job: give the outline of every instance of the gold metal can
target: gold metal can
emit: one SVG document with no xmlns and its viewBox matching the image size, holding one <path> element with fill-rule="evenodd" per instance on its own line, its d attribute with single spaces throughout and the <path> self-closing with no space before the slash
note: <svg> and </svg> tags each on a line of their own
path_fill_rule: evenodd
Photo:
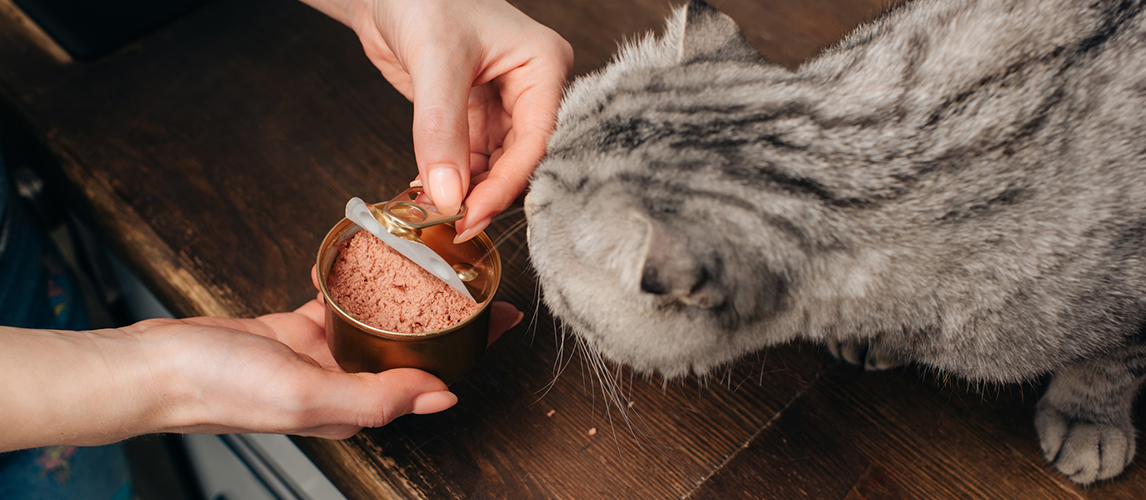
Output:
<svg viewBox="0 0 1146 500">
<path fill-rule="evenodd" d="M 345 309 L 333 301 L 327 286 L 328 275 L 342 245 L 361 229 L 345 217 L 331 229 L 320 246 L 317 258 L 317 277 L 324 300 L 327 343 L 336 361 L 347 372 L 377 372 L 400 367 L 418 368 L 433 374 L 449 384 L 458 380 L 476 364 L 487 345 L 491 304 L 500 282 L 501 274 L 500 256 L 490 239 L 484 232 L 461 244 L 452 243 L 457 231 L 450 222 L 416 229 L 419 239 L 446 260 L 457 272 L 479 305 L 478 311 L 454 326 L 444 329 L 421 333 L 392 332 L 373 327 L 357 320 Z M 373 208 L 381 210 L 384 204 L 379 202 Z"/>
</svg>

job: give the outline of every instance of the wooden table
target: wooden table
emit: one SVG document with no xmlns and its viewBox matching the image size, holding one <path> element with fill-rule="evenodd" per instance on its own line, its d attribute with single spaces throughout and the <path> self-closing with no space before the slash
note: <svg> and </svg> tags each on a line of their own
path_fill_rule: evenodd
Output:
<svg viewBox="0 0 1146 500">
<path fill-rule="evenodd" d="M 616 406 L 537 300 L 521 231 L 510 235 L 501 248 L 506 267 L 500 296 L 528 313 L 526 321 L 493 346 L 476 370 L 453 387 L 461 403 L 440 415 L 406 417 L 343 441 L 298 438 L 296 442 L 349 498 L 484 498 L 649 499 L 806 498 L 1146 498 L 1146 469 L 1135 463 L 1118 481 L 1080 490 L 1043 463 L 1031 423 L 1038 386 L 1003 386 L 971 390 L 912 369 L 872 374 L 831 362 L 818 346 L 796 345 L 771 349 L 709 379 L 668 382 L 621 373 L 626 409 Z M 5 24 L 0 27 L 0 91 L 56 160 L 58 170 L 75 190 L 72 201 L 90 217 L 117 251 L 177 315 L 247 316 L 294 308 L 315 295 L 308 274 L 322 236 L 339 218 L 348 197 L 382 200 L 399 191 L 415 174 L 410 137 L 411 107 L 366 60 L 352 32 L 293 0 L 229 0 L 212 3 L 109 57 L 87 64 L 59 64 Z M 712 2 L 739 19 L 751 41 L 776 62 L 793 66 L 882 8 L 880 0 L 726 0 Z M 578 75 L 602 66 L 622 38 L 657 27 L 670 8 L 664 0 L 520 0 L 520 9 L 563 34 L 575 47 Z M 500 220 L 489 232 L 500 237 L 520 216 Z"/>
</svg>

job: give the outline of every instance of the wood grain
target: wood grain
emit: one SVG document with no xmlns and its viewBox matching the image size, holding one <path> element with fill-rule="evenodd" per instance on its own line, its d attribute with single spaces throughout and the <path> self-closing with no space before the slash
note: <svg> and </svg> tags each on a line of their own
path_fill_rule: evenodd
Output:
<svg viewBox="0 0 1146 500">
<path fill-rule="evenodd" d="M 12 29 L 20 33 L 37 46 L 47 55 L 59 63 L 64 64 L 69 63 L 73 60 L 70 55 L 19 7 L 11 0 L 0 0 L 0 15 L 7 18 Z"/>
<path fill-rule="evenodd" d="M 1038 385 L 967 389 L 910 369 L 870 375 L 832 362 L 815 346 L 800 344 L 769 349 L 709 378 L 666 382 L 599 365 L 583 353 L 538 303 L 517 214 L 511 213 L 489 228 L 506 262 L 499 296 L 527 313 L 526 321 L 493 346 L 473 372 L 452 387 L 461 403 L 440 415 L 406 417 L 342 441 L 296 438 L 296 442 L 349 498 L 439 499 L 444 498 L 664 499 L 789 498 L 1146 498 L 1146 470 L 1135 463 L 1122 478 L 1082 490 L 1042 463 L 1031 422 Z M 315 295 L 308 276 L 319 244 L 351 195 L 381 201 L 399 191 L 415 175 L 410 130 L 411 105 L 368 63 L 353 32 L 294 0 L 231 0 L 215 3 L 97 62 L 61 64 L 20 34 L 10 19 L 0 17 L 0 94 L 52 157 L 42 165 L 64 181 L 68 201 L 95 224 L 123 258 L 178 315 L 246 316 L 294 308 Z M 772 60 L 793 67 L 896 2 L 877 0 L 713 0 L 743 25 L 747 38 Z M 664 0 L 635 0 L 623 2 L 520 0 L 513 3 L 572 42 L 578 75 L 605 65 L 621 41 L 659 27 L 673 4 Z"/>
</svg>

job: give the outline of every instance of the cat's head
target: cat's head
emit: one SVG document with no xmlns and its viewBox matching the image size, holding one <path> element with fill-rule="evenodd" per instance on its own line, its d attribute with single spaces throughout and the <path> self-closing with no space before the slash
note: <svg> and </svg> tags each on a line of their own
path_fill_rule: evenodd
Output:
<svg viewBox="0 0 1146 500">
<path fill-rule="evenodd" d="M 816 238 L 786 222 L 807 208 L 799 199 L 783 196 L 761 198 L 755 172 L 742 157 L 758 146 L 745 143 L 742 134 L 753 125 L 721 122 L 758 99 L 756 83 L 792 74 L 764 61 L 728 17 L 700 1 L 676 10 L 661 38 L 649 36 L 624 48 L 607 68 L 576 81 L 566 94 L 547 156 L 536 171 L 526 203 L 531 254 L 543 291 L 543 298 L 555 315 L 609 359 L 668 376 L 705 371 L 778 339 L 768 339 L 769 322 L 784 306 L 788 291 L 806 264 L 806 247 Z"/>
</svg>

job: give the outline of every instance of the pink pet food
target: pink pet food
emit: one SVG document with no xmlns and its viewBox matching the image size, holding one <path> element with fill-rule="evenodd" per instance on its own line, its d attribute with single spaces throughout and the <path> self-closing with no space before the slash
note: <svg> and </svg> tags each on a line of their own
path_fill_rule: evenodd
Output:
<svg viewBox="0 0 1146 500">
<path fill-rule="evenodd" d="M 358 320 L 368 325 L 384 330 L 403 333 L 422 333 L 450 327 L 473 315 L 479 308 L 475 302 L 420 267 L 366 231 L 359 231 L 349 240 L 343 243 L 328 275 L 327 286 L 333 300 Z"/>
</svg>

